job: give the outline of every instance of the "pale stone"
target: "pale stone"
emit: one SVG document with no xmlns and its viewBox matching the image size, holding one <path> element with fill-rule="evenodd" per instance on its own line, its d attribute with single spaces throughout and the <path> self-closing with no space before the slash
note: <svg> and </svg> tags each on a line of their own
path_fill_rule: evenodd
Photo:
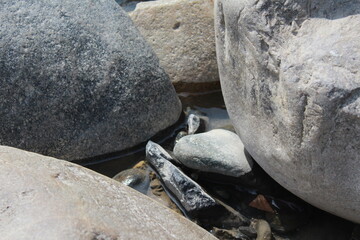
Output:
<svg viewBox="0 0 360 240">
<path fill-rule="evenodd" d="M 246 154 L 244 146 L 239 137 L 234 133 L 230 131 L 222 129 L 215 129 L 208 132 L 190 135 L 182 137 L 176 144 L 174 148 L 174 154 L 177 160 L 178 160 L 187 167 L 204 172 L 218 173 L 219 174 L 235 177 L 239 177 L 251 172 L 253 163 L 251 157 Z"/>
<path fill-rule="evenodd" d="M 183 88 L 184 84 L 195 83 L 219 82 L 219 79 L 216 58 L 214 26 L 214 5 L 213 0 L 157 0 L 159 1 L 141 2 L 137 4 L 135 10 L 129 13 L 129 15 L 142 34 L 156 53 L 160 60 L 160 64 L 169 75 L 172 82 L 178 88 Z"/>
<path fill-rule="evenodd" d="M 221 82 L 227 108 L 236 130 L 248 151 L 270 176 L 289 190 L 310 203 L 329 212 L 359 223 L 360 219 L 360 140 L 360 1 L 321 1 L 289 0 L 285 1 L 249 0 L 216 0 L 216 32 L 218 60 Z"/>
<path fill-rule="evenodd" d="M 7 240 L 18 239 L 101 239 L 207 239 L 215 239 L 212 235 L 178 214 L 140 193 L 109 178 L 79 166 L 72 163 L 9 147 L 0 146 L 0 179 L 1 183 L 0 194 L 0 225 L 1 239 Z"/>
</svg>

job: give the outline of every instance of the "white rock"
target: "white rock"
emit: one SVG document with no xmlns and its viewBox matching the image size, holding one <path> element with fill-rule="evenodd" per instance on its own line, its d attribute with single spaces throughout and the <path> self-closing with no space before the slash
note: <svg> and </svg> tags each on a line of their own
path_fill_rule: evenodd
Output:
<svg viewBox="0 0 360 240">
<path fill-rule="evenodd" d="M 238 136 L 234 133 L 230 131 L 221 129 L 216 129 L 205 133 L 190 135 L 182 137 L 174 148 L 174 154 L 177 159 L 187 167 L 205 172 L 216 173 L 229 176 L 238 177 L 250 172 L 252 167 L 252 160 L 249 156 L 245 155 L 244 146 Z"/>
<path fill-rule="evenodd" d="M 216 5 L 216 30 L 218 61 L 222 87 L 227 109 L 237 131 L 247 150 L 269 175 L 286 188 L 315 206 L 350 220 L 360 223 L 360 73 L 360 2 L 340 0 L 319 1 L 295 0 L 280 1 L 230 0 L 217 0 Z"/>
</svg>

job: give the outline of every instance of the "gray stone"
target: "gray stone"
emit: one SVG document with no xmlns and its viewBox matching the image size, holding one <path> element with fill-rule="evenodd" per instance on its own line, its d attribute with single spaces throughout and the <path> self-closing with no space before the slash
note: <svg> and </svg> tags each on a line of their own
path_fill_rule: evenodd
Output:
<svg viewBox="0 0 360 240">
<path fill-rule="evenodd" d="M 155 168 L 161 179 L 165 185 L 167 190 L 171 192 L 181 206 L 189 216 L 193 217 L 197 215 L 202 214 L 209 210 L 211 208 L 217 205 L 214 199 L 205 192 L 200 186 L 171 163 L 171 156 L 159 145 L 153 142 L 149 141 L 146 147 L 146 156 L 151 165 Z"/>
<path fill-rule="evenodd" d="M 293 193 L 317 207 L 350 220 L 360 223 L 360 167 L 360 70 L 360 1 L 332 0 L 328 1 L 286 0 L 277 1 L 259 0 L 216 0 L 216 29 L 217 53 L 221 82 L 226 105 L 237 132 L 251 155 L 270 176 Z"/>
<path fill-rule="evenodd" d="M 204 88 L 219 88 L 219 79 L 216 58 L 214 24 L 214 11 L 213 0 L 158 0 L 138 3 L 135 9 L 129 15 L 139 30 L 155 51 L 160 60 L 161 65 L 169 75 L 172 82 L 179 91 L 198 91 Z"/>
<path fill-rule="evenodd" d="M 144 194 L 147 194 L 150 182 L 148 170 L 134 168 L 132 169 L 128 169 L 121 172 L 114 176 L 113 179 L 140 192 Z"/>
<path fill-rule="evenodd" d="M 175 123 L 179 117 L 181 106 L 169 79 L 160 67 L 156 56 L 140 35 L 127 15 L 115 1 L 102 0 L 98 1 L 85 0 L 75 1 L 70 0 L 24 1 L 0 1 L 0 123 L 0 144 L 12 146 L 68 160 L 80 159 L 125 149 L 147 140 L 161 130 Z"/>
<path fill-rule="evenodd" d="M 247 173 L 251 172 L 252 164 L 252 160 L 244 151 L 244 146 L 238 136 L 234 133 L 230 131 L 221 129 L 217 129 L 204 133 L 185 136 L 180 139 L 174 148 L 174 155 L 181 163 L 190 168 L 205 172 L 216 173 L 229 176 L 238 177 L 245 175 Z"/>
<path fill-rule="evenodd" d="M 84 168 L 68 162 L 0 145 L 0 179 L 1 183 L 0 196 L 0 225 L 1 239 L 7 240 L 14 239 L 139 239 L 215 239 L 214 237 L 193 223 L 138 192 L 111 179 Z"/>
<path fill-rule="evenodd" d="M 194 114 L 190 114 L 187 121 L 188 127 L 188 133 L 189 135 L 194 134 L 196 133 L 200 126 L 200 117 Z"/>
</svg>

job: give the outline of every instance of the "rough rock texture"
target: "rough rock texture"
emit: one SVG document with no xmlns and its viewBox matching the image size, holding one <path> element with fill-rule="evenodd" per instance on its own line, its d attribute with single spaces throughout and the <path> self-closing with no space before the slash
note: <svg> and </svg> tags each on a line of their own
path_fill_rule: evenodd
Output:
<svg viewBox="0 0 360 240">
<path fill-rule="evenodd" d="M 146 156 L 151 165 L 154 167 L 161 178 L 166 187 L 173 195 L 179 202 L 186 212 L 188 214 L 192 217 L 203 213 L 204 212 L 209 211 L 209 209 L 217 205 L 214 199 L 205 192 L 199 185 L 186 175 L 179 169 L 170 162 L 171 156 L 159 145 L 153 142 L 149 141 L 146 147 Z"/>
<path fill-rule="evenodd" d="M 56 157 L 70 160 L 79 159 L 121 150 L 135 145 L 148 139 L 156 133 L 177 121 L 181 110 L 179 101 L 167 76 L 159 66 L 157 57 L 139 34 L 126 14 L 115 1 L 102 0 L 98 1 L 82 0 L 19 1 L 0 1 L 0 4 L 0 143 Z"/>
<path fill-rule="evenodd" d="M 106 177 L 84 168 L 71 163 L 8 147 L 0 146 L 0 179 L 1 183 L 0 196 L 0 225 L 1 239 L 123 239 L 216 239 L 207 232 L 186 219 L 132 189 Z"/>
<path fill-rule="evenodd" d="M 281 0 L 277 1 L 263 0 L 259 1 L 251 0 L 217 0 L 216 5 L 216 30 L 218 61 L 222 87 L 228 111 L 238 133 L 246 148 L 258 163 L 278 182 L 294 193 L 317 207 L 353 221 L 360 222 L 360 167 L 360 70 L 360 1 L 333 0 L 329 1 Z"/>
<path fill-rule="evenodd" d="M 214 13 L 213 0 L 157 0 L 159 1 L 142 2 L 137 4 L 135 10 L 129 13 L 129 15 L 137 26 L 141 33 L 153 48 L 160 60 L 161 65 L 169 75 L 177 90 L 189 90 L 195 91 L 202 87 L 201 83 L 211 83 L 218 82 L 219 80 L 216 58 L 214 26 Z M 219 84 L 208 85 L 203 87 L 219 87 Z"/>
<path fill-rule="evenodd" d="M 238 177 L 250 172 L 252 167 L 252 159 L 245 154 L 244 147 L 239 137 L 234 133 L 230 131 L 221 129 L 216 129 L 205 133 L 190 135 L 182 137 L 174 147 L 174 155 L 181 163 L 190 168 L 205 172 L 216 173 L 229 176 Z"/>
</svg>

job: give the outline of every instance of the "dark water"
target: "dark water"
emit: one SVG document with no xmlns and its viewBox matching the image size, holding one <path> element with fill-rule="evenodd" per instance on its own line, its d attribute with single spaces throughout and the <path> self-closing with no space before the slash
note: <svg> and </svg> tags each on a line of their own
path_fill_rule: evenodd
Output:
<svg viewBox="0 0 360 240">
<path fill-rule="evenodd" d="M 270 222 L 272 220 L 261 211 L 247 207 L 252 199 L 258 194 L 264 194 L 270 201 L 274 200 L 279 204 L 284 206 L 281 221 L 285 221 L 285 225 L 291 225 L 293 221 L 300 226 L 289 233 L 283 234 L 279 232 L 274 234 L 276 240 L 356 240 L 360 238 L 352 237 L 352 235 L 355 224 L 327 213 L 311 206 L 284 189 L 279 185 L 263 171 L 259 165 L 255 164 L 255 169 L 263 182 L 256 189 L 226 184 L 226 179 L 216 178 L 222 180 L 218 182 L 214 182 L 207 180 L 206 175 L 198 179 L 198 183 L 203 187 L 213 196 L 220 199 L 249 218 L 256 218 L 265 219 Z M 176 124 L 153 137 L 151 140 L 161 145 L 168 150 L 172 150 L 174 140 L 178 132 L 185 129 L 186 123 L 186 116 L 193 113 L 201 117 L 204 128 L 203 131 L 207 131 L 217 128 L 222 128 L 234 131 L 232 125 L 226 110 L 221 91 L 215 91 L 206 93 L 198 94 L 180 93 L 179 97 L 182 102 L 184 113 Z M 145 149 L 146 141 L 133 148 L 128 150 L 96 157 L 96 158 L 82 160 L 75 162 L 107 176 L 112 177 L 121 171 L 132 167 L 140 161 L 145 159 Z M 298 206 L 299 214 L 295 214 L 290 208 L 290 214 L 287 213 L 287 203 L 293 203 Z M 299 217 L 302 224 L 299 224 Z M 224 194 L 229 197 L 224 198 Z"/>
<path fill-rule="evenodd" d="M 109 177 L 113 177 L 118 173 L 124 170 L 132 167 L 140 161 L 145 159 L 145 148 L 147 141 L 132 148 L 126 150 L 103 155 L 92 158 L 74 161 L 76 163 L 83 166 L 93 170 Z M 186 119 L 183 113 L 177 123 L 167 129 L 165 129 L 149 140 L 151 140 L 162 145 L 167 145 L 171 143 L 175 138 L 178 132 L 184 129 Z"/>
</svg>

